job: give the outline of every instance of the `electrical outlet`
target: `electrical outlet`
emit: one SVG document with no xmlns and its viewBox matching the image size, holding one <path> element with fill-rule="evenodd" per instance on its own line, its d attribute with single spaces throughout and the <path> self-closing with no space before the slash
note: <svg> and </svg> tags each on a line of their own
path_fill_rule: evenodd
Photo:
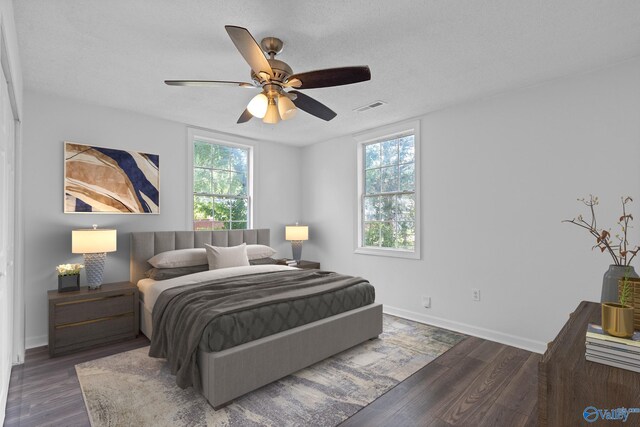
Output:
<svg viewBox="0 0 640 427">
<path fill-rule="evenodd" d="M 472 300 L 475 301 L 480 301 L 480 289 L 474 288 L 472 288 Z"/>
<path fill-rule="evenodd" d="M 428 308 L 430 308 L 431 304 L 431 297 L 429 296 L 422 296 L 422 303 L 423 307 Z"/>
</svg>

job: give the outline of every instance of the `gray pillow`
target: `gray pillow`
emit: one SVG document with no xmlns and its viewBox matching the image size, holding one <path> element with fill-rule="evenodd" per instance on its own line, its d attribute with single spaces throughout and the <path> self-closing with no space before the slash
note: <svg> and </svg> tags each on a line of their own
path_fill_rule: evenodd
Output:
<svg viewBox="0 0 640 427">
<path fill-rule="evenodd" d="M 160 253 L 147 260 L 153 267 L 160 268 L 166 268 L 185 267 L 203 265 L 208 263 L 206 252 L 204 248 L 190 248 L 186 249 L 173 250 Z"/>
<path fill-rule="evenodd" d="M 249 244 L 247 247 L 247 256 L 249 261 L 253 260 L 266 258 L 271 257 L 276 254 L 276 250 L 268 246 L 264 245 L 253 244 Z"/>
<path fill-rule="evenodd" d="M 264 257 L 266 258 L 254 259 L 249 259 L 250 266 L 251 265 L 262 265 L 273 264 L 277 264 L 278 260 L 275 259 L 270 257 Z"/>
<path fill-rule="evenodd" d="M 149 278 L 157 281 L 170 279 L 190 274 L 206 271 L 209 269 L 207 264 L 202 265 L 192 266 L 185 267 L 165 268 L 153 268 L 145 272 L 145 276 Z"/>
</svg>

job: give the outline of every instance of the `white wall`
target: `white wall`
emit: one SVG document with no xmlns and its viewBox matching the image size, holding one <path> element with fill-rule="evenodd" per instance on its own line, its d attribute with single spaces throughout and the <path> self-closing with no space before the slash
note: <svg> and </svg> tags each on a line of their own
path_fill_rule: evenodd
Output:
<svg viewBox="0 0 640 427">
<path fill-rule="evenodd" d="M 185 191 L 191 172 L 187 170 L 186 148 L 187 138 L 186 125 L 119 110 L 80 103 L 74 100 L 26 90 L 24 104 L 23 151 L 24 159 L 22 164 L 26 271 L 25 277 L 26 327 L 26 348 L 47 344 L 47 290 L 57 288 L 55 265 L 68 262 L 82 262 L 82 256 L 70 254 L 71 229 L 89 227 L 95 223 L 102 227 L 112 227 L 118 229 L 118 251 L 107 255 L 104 283 L 129 279 L 129 231 L 176 230 L 187 229 L 186 204 L 191 202 L 191 197 Z M 146 215 L 63 214 L 63 144 L 64 140 L 87 144 L 160 154 L 160 215 Z M 290 177 L 300 175 L 300 149 L 267 142 L 256 142 L 254 227 L 272 228 L 272 245 L 284 256 L 289 247 L 284 240 L 284 224 L 294 221 L 301 216 L 299 199 L 300 183 Z"/>
<path fill-rule="evenodd" d="M 304 245 L 304 258 L 321 262 L 323 268 L 364 276 L 376 286 L 377 300 L 385 305 L 387 311 L 541 352 L 581 300 L 599 301 L 602 277 L 610 261 L 605 254 L 589 250 L 593 243 L 585 231 L 560 221 L 584 211 L 575 199 L 592 193 L 601 197 L 600 224 L 613 227 L 619 215 L 619 196 L 628 194 L 636 199 L 631 211 L 640 218 L 640 59 L 591 73 L 574 76 L 422 116 L 422 260 L 410 260 L 354 254 L 356 204 L 356 141 L 349 136 L 314 145 L 303 150 L 303 218 L 310 226 L 311 240 Z M 420 295 L 432 296 L 432 308 L 426 309 L 420 306 Z M 471 301 L 471 288 L 481 288 L 481 302 Z M 640 243 L 640 224 L 636 224 L 631 236 L 634 243 Z"/>
</svg>

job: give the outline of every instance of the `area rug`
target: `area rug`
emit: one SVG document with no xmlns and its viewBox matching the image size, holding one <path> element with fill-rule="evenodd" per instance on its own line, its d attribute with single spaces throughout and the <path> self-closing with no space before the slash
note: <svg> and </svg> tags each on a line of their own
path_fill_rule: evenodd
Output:
<svg viewBox="0 0 640 427">
<path fill-rule="evenodd" d="M 76 369 L 91 422 L 93 427 L 126 426 L 334 426 L 345 420 L 465 338 L 461 334 L 384 314 L 384 327 L 379 339 L 371 340 L 241 397 L 225 408 L 215 411 L 204 398 L 191 388 L 183 390 L 178 387 L 163 360 L 148 357 L 148 346 L 135 350 L 76 365 Z"/>
</svg>

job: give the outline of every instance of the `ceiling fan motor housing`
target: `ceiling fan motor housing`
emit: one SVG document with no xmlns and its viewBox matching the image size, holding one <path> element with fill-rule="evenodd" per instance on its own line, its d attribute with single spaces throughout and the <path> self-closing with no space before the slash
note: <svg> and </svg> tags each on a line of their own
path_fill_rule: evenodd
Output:
<svg viewBox="0 0 640 427">
<path fill-rule="evenodd" d="M 283 61 L 275 59 L 267 59 L 273 71 L 273 78 L 267 75 L 264 77 L 256 74 L 252 70 L 251 75 L 252 80 L 259 85 L 269 82 L 276 84 L 283 84 L 293 73 L 293 71 L 289 65 Z M 270 78 L 264 78 L 268 76 Z"/>
</svg>

